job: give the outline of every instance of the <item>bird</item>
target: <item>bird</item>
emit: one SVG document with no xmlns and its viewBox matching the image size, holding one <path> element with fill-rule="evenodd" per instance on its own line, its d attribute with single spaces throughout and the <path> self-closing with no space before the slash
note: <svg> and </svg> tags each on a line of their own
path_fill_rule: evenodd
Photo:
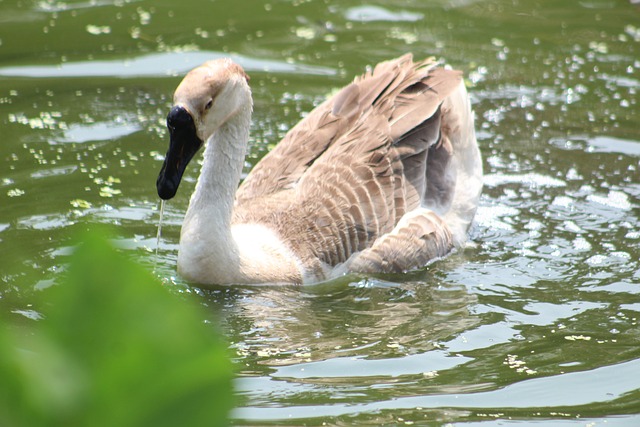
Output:
<svg viewBox="0 0 640 427">
<path fill-rule="evenodd" d="M 201 169 L 182 223 L 177 261 L 177 273 L 188 282 L 200 285 L 253 284 L 308 284 L 330 280 L 347 274 L 366 275 L 404 272 L 419 269 L 465 245 L 482 190 L 482 160 L 475 134 L 474 117 L 462 73 L 442 66 L 433 57 L 415 62 L 411 53 L 373 66 L 312 110 L 241 180 L 249 143 L 253 103 L 249 77 L 241 66 L 228 58 L 211 60 L 187 73 L 176 89 L 167 119 L 169 146 L 156 183 L 158 196 L 165 201 L 175 196 L 188 163 L 203 149 Z"/>
</svg>

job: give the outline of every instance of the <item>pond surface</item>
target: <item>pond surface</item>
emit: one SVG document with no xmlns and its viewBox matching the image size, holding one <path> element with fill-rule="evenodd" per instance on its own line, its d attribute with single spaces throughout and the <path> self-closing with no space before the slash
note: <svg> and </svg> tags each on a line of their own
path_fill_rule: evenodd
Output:
<svg viewBox="0 0 640 427">
<path fill-rule="evenodd" d="M 2 130 L 0 186 L 0 310 L 14 322 L 27 325 L 40 317 L 34 295 L 55 283 L 65 266 L 75 233 L 92 223 L 116 224 L 121 247 L 157 273 L 166 285 L 196 295 L 211 315 L 207 320 L 221 325 L 237 355 L 239 408 L 232 414 L 238 425 L 443 425 L 640 426 L 640 105 L 640 5 L 625 0 L 539 1 L 496 0 L 372 1 L 193 1 L 54 1 L 0 0 L 0 125 Z M 167 205 L 158 260 L 154 255 L 159 206 L 154 184 L 168 141 L 164 123 L 173 90 L 184 72 L 207 59 L 231 55 L 249 72 L 256 103 L 248 168 L 267 152 L 305 113 L 370 65 L 411 51 L 417 57 L 434 56 L 465 73 L 477 119 L 478 138 L 484 158 L 485 188 L 468 248 L 417 273 L 376 278 L 350 278 L 308 287 L 238 287 L 201 290 L 184 284 L 175 272 L 179 228 L 198 170 L 191 167 L 178 196 Z"/>
</svg>

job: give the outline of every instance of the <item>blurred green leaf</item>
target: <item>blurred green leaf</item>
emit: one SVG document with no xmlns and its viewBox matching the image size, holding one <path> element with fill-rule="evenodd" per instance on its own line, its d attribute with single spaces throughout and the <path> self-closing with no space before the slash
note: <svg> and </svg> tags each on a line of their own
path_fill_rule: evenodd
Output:
<svg viewBox="0 0 640 427">
<path fill-rule="evenodd" d="M 0 326 L 0 425 L 11 427 L 62 426 L 205 426 L 226 425 L 232 404 L 231 382 L 232 372 L 225 345 L 204 322 L 200 308 L 170 294 L 149 272 L 117 253 L 102 235 L 91 233 L 85 236 L 73 255 L 65 283 L 48 291 L 46 295 L 50 311 L 44 320 L 38 323 L 33 335 L 25 338 Z"/>
</svg>

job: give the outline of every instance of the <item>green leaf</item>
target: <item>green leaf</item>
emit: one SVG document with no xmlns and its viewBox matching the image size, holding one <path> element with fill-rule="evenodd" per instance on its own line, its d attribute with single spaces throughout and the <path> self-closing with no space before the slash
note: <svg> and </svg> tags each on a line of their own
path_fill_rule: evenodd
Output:
<svg viewBox="0 0 640 427">
<path fill-rule="evenodd" d="M 0 425 L 21 427 L 48 426 L 205 426 L 226 425 L 228 413 L 233 403 L 231 388 L 232 372 L 225 345 L 208 325 L 203 323 L 204 316 L 199 307 L 171 294 L 148 272 L 115 251 L 104 238 L 94 232 L 85 236 L 73 254 L 66 281 L 46 294 L 50 311 L 29 340 L 22 339 L 18 349 L 14 335 L 0 327 Z"/>
</svg>

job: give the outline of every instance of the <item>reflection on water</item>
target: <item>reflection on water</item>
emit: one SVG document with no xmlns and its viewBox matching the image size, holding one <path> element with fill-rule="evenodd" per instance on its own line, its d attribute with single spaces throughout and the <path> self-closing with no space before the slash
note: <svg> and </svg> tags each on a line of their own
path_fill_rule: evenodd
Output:
<svg viewBox="0 0 640 427">
<path fill-rule="evenodd" d="M 240 406 L 234 414 L 239 424 L 376 425 L 510 425 L 515 424 L 636 426 L 640 421 L 640 385 L 638 381 L 640 294 L 640 141 L 637 130 L 639 49 L 638 7 L 626 1 L 536 2 L 440 0 L 431 2 L 232 2 L 141 2 L 0 2 L 0 122 L 2 129 L 0 188 L 0 309 L 13 322 L 27 325 L 41 318 L 33 295 L 55 285 L 73 246 L 70 236 L 90 222 L 116 225 L 118 246 L 153 269 L 167 287 L 193 296 L 209 308 L 209 322 L 223 326 L 235 355 Z M 247 169 L 315 105 L 365 67 L 409 51 L 419 57 L 433 55 L 466 72 L 486 172 L 484 193 L 467 249 L 413 274 L 372 278 L 352 277 L 308 287 L 224 287 L 203 291 L 183 283 L 175 271 L 180 226 L 198 170 L 187 171 L 181 193 L 165 207 L 161 240 L 156 240 L 159 207 L 154 184 L 166 147 L 165 117 L 179 74 L 207 59 L 230 54 L 249 70 L 255 100 L 251 147 Z"/>
<path fill-rule="evenodd" d="M 350 283 L 346 279 L 300 289 L 296 287 L 261 287 L 244 290 L 237 298 L 230 311 L 224 310 L 228 323 L 239 317 L 245 325 L 242 340 L 233 344 L 241 356 L 257 356 L 257 363 L 272 366 L 322 360 L 332 357 L 351 357 L 365 352 L 368 358 L 388 357 L 390 352 L 398 354 L 414 354 L 437 348 L 444 341 L 479 322 L 467 312 L 474 299 L 463 287 L 446 284 L 438 285 L 421 282 L 390 283 L 372 279 L 364 279 Z"/>
</svg>

